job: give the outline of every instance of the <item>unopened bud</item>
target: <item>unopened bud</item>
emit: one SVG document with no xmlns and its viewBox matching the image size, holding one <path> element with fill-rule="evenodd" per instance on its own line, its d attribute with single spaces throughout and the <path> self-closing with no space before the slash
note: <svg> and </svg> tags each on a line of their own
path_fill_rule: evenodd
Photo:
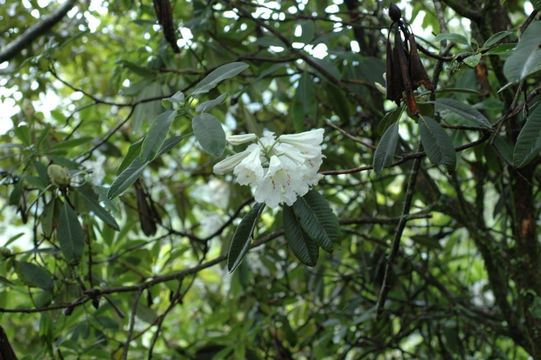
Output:
<svg viewBox="0 0 541 360">
<path fill-rule="evenodd" d="M 47 173 L 50 179 L 53 184 L 59 187 L 65 187 L 70 185 L 71 181 L 71 177 L 69 171 L 65 167 L 55 164 L 50 164 L 47 170 Z"/>
</svg>

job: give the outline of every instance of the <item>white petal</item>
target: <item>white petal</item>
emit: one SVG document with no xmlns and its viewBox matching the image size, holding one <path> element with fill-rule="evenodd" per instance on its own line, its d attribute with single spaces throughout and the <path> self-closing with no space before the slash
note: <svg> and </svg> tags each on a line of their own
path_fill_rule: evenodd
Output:
<svg viewBox="0 0 541 360">
<path fill-rule="evenodd" d="M 284 143 L 288 143 L 294 145 L 307 145 L 318 146 L 322 143 L 323 139 L 324 129 L 320 128 L 319 129 L 315 129 L 308 131 L 295 134 L 288 134 L 279 136 L 278 140 Z"/>
<path fill-rule="evenodd" d="M 234 173 L 237 177 L 236 181 L 241 185 L 249 185 L 254 184 L 262 178 L 264 174 L 264 170 L 261 163 L 260 154 L 260 147 L 254 144 L 255 147 L 250 146 L 248 150 L 250 151 L 249 155 L 240 162 L 234 169 Z"/>
</svg>

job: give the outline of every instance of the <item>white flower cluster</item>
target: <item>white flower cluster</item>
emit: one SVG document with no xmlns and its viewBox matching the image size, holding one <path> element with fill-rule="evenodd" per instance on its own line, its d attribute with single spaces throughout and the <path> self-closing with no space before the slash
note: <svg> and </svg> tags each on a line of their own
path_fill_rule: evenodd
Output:
<svg viewBox="0 0 541 360">
<path fill-rule="evenodd" d="M 313 185 L 317 184 L 321 176 L 318 171 L 322 163 L 322 156 L 321 144 L 323 140 L 324 129 L 316 129 L 296 134 L 281 135 L 277 139 L 272 132 L 264 130 L 263 137 L 259 138 L 254 134 L 248 134 L 228 136 L 226 140 L 233 145 L 237 145 L 252 142 L 244 151 L 230 156 L 216 164 L 213 169 L 214 173 L 222 175 L 231 170 L 236 177 L 235 181 L 241 185 L 249 185 L 256 201 L 260 203 L 264 203 L 269 207 L 274 208 L 284 203 L 289 206 L 293 205 L 297 198 L 306 194 Z"/>
</svg>

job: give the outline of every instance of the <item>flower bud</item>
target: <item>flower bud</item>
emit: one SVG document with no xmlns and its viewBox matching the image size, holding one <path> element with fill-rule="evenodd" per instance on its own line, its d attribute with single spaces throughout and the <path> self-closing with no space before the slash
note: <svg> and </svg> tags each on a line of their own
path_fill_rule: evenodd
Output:
<svg viewBox="0 0 541 360">
<path fill-rule="evenodd" d="M 225 138 L 230 144 L 235 145 L 240 145 L 248 142 L 252 142 L 256 140 L 257 136 L 253 133 L 249 133 L 247 134 L 233 135 L 229 135 Z"/>
<path fill-rule="evenodd" d="M 47 173 L 50 179 L 53 184 L 59 187 L 66 187 L 70 185 L 71 181 L 71 177 L 69 171 L 65 167 L 55 164 L 50 164 L 47 170 Z"/>
</svg>

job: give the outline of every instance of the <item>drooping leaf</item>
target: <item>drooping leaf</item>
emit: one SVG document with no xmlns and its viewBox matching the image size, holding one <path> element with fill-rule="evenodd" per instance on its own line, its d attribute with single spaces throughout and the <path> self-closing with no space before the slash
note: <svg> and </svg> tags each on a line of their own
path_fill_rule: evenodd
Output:
<svg viewBox="0 0 541 360">
<path fill-rule="evenodd" d="M 59 220 L 57 232 L 59 245 L 62 252 L 67 262 L 72 264 L 77 263 L 82 257 L 84 249 L 84 237 L 83 230 L 75 212 L 66 201 L 61 208 L 59 214 Z"/>
<path fill-rule="evenodd" d="M 427 155 L 431 162 L 436 165 L 445 165 L 450 170 L 454 170 L 456 166 L 456 153 L 453 145 L 452 140 L 442 127 L 430 117 L 422 117 L 419 122 L 421 141 Z"/>
<path fill-rule="evenodd" d="M 142 144 L 141 149 L 140 156 L 143 161 L 152 161 L 156 156 L 165 140 L 167 134 L 172 123 L 176 116 L 176 111 L 166 111 L 159 115 L 154 121 L 149 131 L 145 137 Z"/>
<path fill-rule="evenodd" d="M 490 128 L 491 124 L 489 120 L 480 112 L 468 104 L 463 103 L 453 99 L 447 98 L 440 98 L 435 101 L 437 111 L 448 110 L 463 117 L 466 120 L 470 121 L 472 124 L 486 128 Z"/>
<path fill-rule="evenodd" d="M 138 156 L 115 180 L 109 189 L 107 197 L 110 199 L 113 199 L 121 194 L 138 179 L 141 174 L 149 162 L 148 161 L 144 161 Z"/>
<path fill-rule="evenodd" d="M 339 225 L 338 220 L 329 205 L 326 199 L 313 189 L 304 196 L 300 198 L 293 204 L 292 208 L 299 221 L 302 228 L 310 238 L 314 240 L 326 251 L 331 251 L 334 243 L 338 240 Z"/>
<path fill-rule="evenodd" d="M 376 133 L 378 136 L 382 136 L 385 132 L 389 126 L 390 126 L 399 120 L 404 108 L 403 106 L 399 107 L 398 107 L 393 110 L 386 113 L 382 119 L 378 123 L 376 129 Z"/>
<path fill-rule="evenodd" d="M 293 109 L 292 113 L 293 119 L 293 126 L 296 132 L 301 132 L 305 130 L 305 118 L 314 120 L 317 109 L 317 105 L 315 91 L 315 86 L 312 77 L 309 73 L 304 73 L 299 80 L 293 103 Z"/>
<path fill-rule="evenodd" d="M 504 65 L 504 74 L 509 82 L 514 83 L 519 81 L 536 72 L 541 70 L 541 37 L 538 35 L 541 34 L 541 21 L 533 21 L 528 27 L 522 35 L 517 46 L 506 61 Z"/>
<path fill-rule="evenodd" d="M 18 274 L 21 279 L 26 285 L 31 286 L 38 287 L 45 290 L 52 290 L 54 283 L 52 274 L 45 268 L 31 263 L 25 262 L 17 262 L 15 268 Z"/>
<path fill-rule="evenodd" d="M 256 203 L 251 210 L 241 221 L 236 230 L 229 248 L 228 255 L 227 264 L 229 272 L 233 272 L 240 264 L 248 251 L 252 234 L 254 230 L 258 218 L 264 206 L 264 203 Z"/>
<path fill-rule="evenodd" d="M 516 167 L 521 167 L 527 165 L 541 150 L 541 106 L 538 105 L 530 114 L 527 118 L 526 121 L 519 134 L 513 151 L 513 165 Z"/>
<path fill-rule="evenodd" d="M 195 137 L 206 152 L 214 156 L 218 157 L 222 155 L 226 144 L 225 133 L 220 122 L 212 115 L 207 113 L 203 113 L 192 118 L 192 127 Z"/>
<path fill-rule="evenodd" d="M 86 185 L 78 189 L 78 192 L 81 196 L 88 208 L 105 223 L 113 228 L 114 230 L 119 231 L 120 229 L 116 221 L 112 215 L 104 208 L 100 205 L 97 197 L 90 186 Z"/>
<path fill-rule="evenodd" d="M 197 95 L 206 93 L 218 85 L 222 81 L 233 77 L 237 75 L 249 67 L 249 65 L 245 63 L 241 62 L 235 62 L 226 64 L 219 67 L 213 71 L 197 84 L 195 86 L 190 93 L 190 95 Z"/>
<path fill-rule="evenodd" d="M 216 98 L 202 103 L 197 106 L 196 109 L 197 112 L 204 112 L 209 110 L 222 103 L 226 99 L 227 95 L 227 94 L 224 93 Z"/>
<path fill-rule="evenodd" d="M 283 207 L 283 220 L 285 236 L 289 246 L 297 258 L 303 263 L 309 266 L 314 266 L 317 262 L 319 252 L 319 248 L 316 242 L 307 235 L 303 230 L 293 210 L 289 207 Z"/>
<path fill-rule="evenodd" d="M 380 173 L 382 169 L 392 164 L 396 150 L 398 142 L 399 137 L 398 126 L 398 122 L 395 122 L 387 128 L 380 141 L 375 151 L 373 164 L 374 170 L 376 174 Z"/>
</svg>

